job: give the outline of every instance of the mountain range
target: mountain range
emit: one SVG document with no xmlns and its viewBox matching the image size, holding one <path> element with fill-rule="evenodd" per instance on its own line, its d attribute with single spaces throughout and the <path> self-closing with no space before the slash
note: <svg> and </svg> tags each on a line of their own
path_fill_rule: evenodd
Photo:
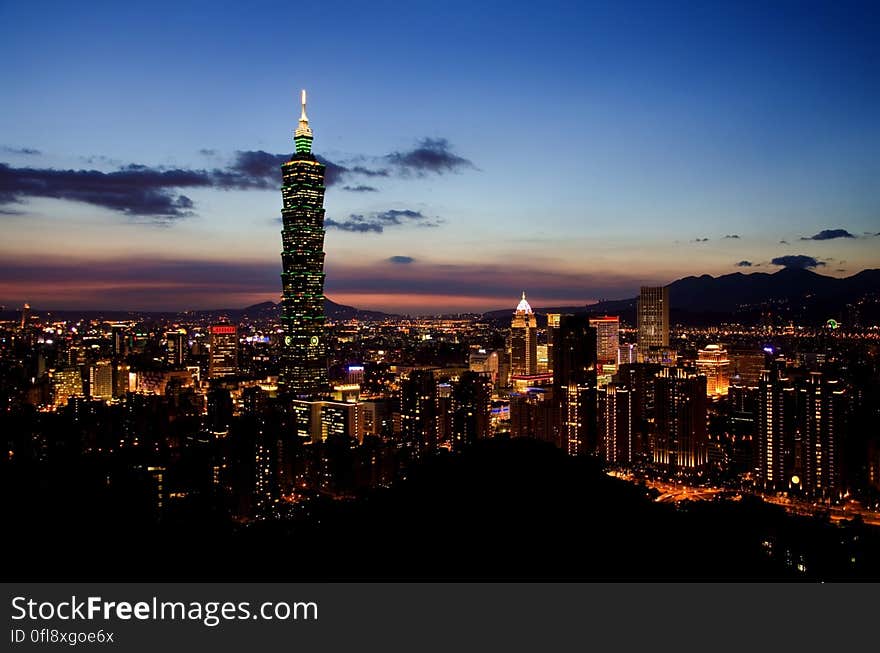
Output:
<svg viewBox="0 0 880 653">
<path fill-rule="evenodd" d="M 880 322 L 880 269 L 865 270 L 849 277 L 839 278 L 822 275 L 806 269 L 785 268 L 774 273 L 736 273 L 714 277 L 707 275 L 685 277 L 669 284 L 671 320 L 683 324 L 710 324 L 732 319 L 746 324 L 760 321 L 769 312 L 778 320 L 793 320 L 802 323 L 822 323 L 831 318 L 846 324 L 854 319 L 853 305 L 857 304 L 861 319 L 868 323 Z M 141 317 L 174 320 L 182 317 L 207 320 L 225 318 L 235 322 L 245 319 L 271 319 L 280 316 L 280 303 L 264 302 L 244 308 L 181 312 L 131 311 L 51 311 L 53 317 L 65 319 L 100 318 L 108 320 Z M 624 322 L 634 323 L 637 299 L 633 297 L 587 305 L 544 307 L 534 309 L 542 322 L 547 313 L 587 313 L 619 315 Z M 337 303 L 325 297 L 325 313 L 330 320 L 381 320 L 394 315 L 379 311 L 365 310 Z M 501 323 L 509 320 L 513 311 L 512 307 L 485 313 L 483 318 Z M 18 320 L 19 310 L 0 310 L 0 319 Z M 45 313 L 35 306 L 34 313 Z"/>
<path fill-rule="evenodd" d="M 774 273 L 734 273 L 717 277 L 706 275 L 685 277 L 668 284 L 672 322 L 700 324 L 733 318 L 746 323 L 760 319 L 763 314 L 770 312 L 780 319 L 802 320 L 808 322 L 823 322 L 830 318 L 846 323 L 853 314 L 848 307 L 865 298 L 869 300 L 860 306 L 864 318 L 875 319 L 880 295 L 880 269 L 865 270 L 849 277 L 839 278 L 822 275 L 809 270 L 797 268 L 784 268 Z M 537 314 L 555 313 L 588 313 L 620 315 L 622 319 L 634 323 L 637 298 L 605 301 L 589 305 L 549 307 L 534 309 Z M 513 308 L 486 313 L 488 319 L 509 319 Z"/>
</svg>

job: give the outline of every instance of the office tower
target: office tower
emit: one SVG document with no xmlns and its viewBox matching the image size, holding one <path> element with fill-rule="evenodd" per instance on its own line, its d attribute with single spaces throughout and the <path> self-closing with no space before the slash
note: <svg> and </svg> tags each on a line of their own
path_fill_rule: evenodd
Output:
<svg viewBox="0 0 880 653">
<path fill-rule="evenodd" d="M 188 340 L 186 331 L 182 329 L 166 332 L 166 360 L 170 365 L 178 367 L 184 366 L 188 349 Z"/>
<path fill-rule="evenodd" d="M 100 360 L 89 367 L 89 388 L 90 396 L 97 399 L 108 400 L 112 399 L 114 395 L 114 368 L 111 360 Z"/>
<path fill-rule="evenodd" d="M 633 392 L 626 386 L 615 383 L 610 383 L 599 393 L 600 405 L 600 428 L 602 443 L 602 452 L 605 462 L 612 464 L 628 464 L 633 461 L 635 416 L 633 396 Z"/>
<path fill-rule="evenodd" d="M 223 324 L 211 326 L 209 330 L 210 340 L 209 367 L 209 378 L 213 379 L 238 374 L 238 340 L 237 327 L 233 325 Z"/>
<path fill-rule="evenodd" d="M 652 350 L 660 350 L 669 347 L 669 292 L 667 287 L 652 287 L 642 286 L 638 300 L 637 317 L 639 361 L 647 361 L 650 357 Z"/>
<path fill-rule="evenodd" d="M 536 318 L 523 292 L 521 300 L 517 306 L 511 323 L 510 338 L 511 359 L 510 370 L 510 375 L 537 375 L 537 327 Z"/>
<path fill-rule="evenodd" d="M 25 303 L 23 306 L 22 310 L 20 326 L 23 331 L 28 325 L 30 316 L 31 308 L 29 304 Z"/>
<path fill-rule="evenodd" d="M 73 367 L 69 367 L 56 370 L 52 373 L 52 383 L 54 398 L 54 405 L 59 406 L 67 404 L 68 398 L 72 396 L 79 396 L 83 394 L 83 390 L 82 375 L 79 368 Z"/>
<path fill-rule="evenodd" d="M 596 380 L 596 330 L 590 326 L 587 316 L 564 315 L 560 319 L 554 344 L 553 390 L 559 413 L 559 440 L 561 447 L 571 455 L 595 453 L 598 443 Z"/>
<path fill-rule="evenodd" d="M 655 464 L 663 465 L 670 471 L 689 470 L 703 466 L 706 462 L 707 416 L 706 378 L 686 368 L 667 368 L 661 370 L 655 379 L 656 438 L 653 458 Z"/>
<path fill-rule="evenodd" d="M 759 484 L 766 489 L 782 489 L 788 487 L 791 479 L 795 475 L 795 447 L 797 424 L 797 394 L 793 383 L 787 378 L 774 371 L 764 370 L 758 385 L 757 446 L 756 450 L 757 462 L 756 468 Z"/>
<path fill-rule="evenodd" d="M 821 372 L 812 372 L 799 389 L 799 426 L 802 442 L 802 487 L 811 495 L 838 498 L 842 485 L 843 438 L 848 416 L 848 396 L 846 388 L 837 380 L 825 378 Z"/>
<path fill-rule="evenodd" d="M 730 351 L 731 375 L 739 385 L 756 387 L 760 380 L 762 372 L 766 367 L 766 355 L 764 351 L 748 349 L 739 349 Z"/>
<path fill-rule="evenodd" d="M 727 352 L 724 348 L 716 344 L 710 344 L 703 349 L 699 350 L 696 365 L 699 372 L 707 377 L 707 396 L 719 397 L 727 395 L 729 383 L 729 371 L 730 363 Z"/>
<path fill-rule="evenodd" d="M 491 382 L 487 375 L 466 371 L 461 376 L 458 382 L 453 386 L 450 406 L 451 418 L 452 443 L 454 448 L 460 449 L 490 435 L 490 416 Z"/>
<path fill-rule="evenodd" d="M 324 180 L 325 168 L 311 152 L 312 133 L 306 113 L 306 93 L 302 90 L 302 112 L 294 137 L 296 151 L 288 162 L 282 165 L 282 297 L 282 327 L 284 334 L 280 382 L 289 395 L 302 398 L 316 398 L 326 393 L 328 381 L 325 334 L 324 293 Z"/>
<path fill-rule="evenodd" d="M 128 354 L 128 335 L 126 325 L 117 325 L 112 325 L 111 329 L 113 345 L 113 358 L 116 360 L 121 360 Z"/>
<path fill-rule="evenodd" d="M 400 430 L 402 440 L 417 454 L 435 448 L 437 440 L 437 422 L 436 405 L 437 383 L 431 370 L 422 370 L 414 369 L 401 379 L 400 388 L 400 413 L 401 425 Z"/>
<path fill-rule="evenodd" d="M 616 365 L 618 360 L 619 336 L 619 317 L 615 316 L 602 316 L 588 319 L 590 326 L 595 328 L 597 333 L 597 363 L 603 365 Z"/>
<path fill-rule="evenodd" d="M 561 314 L 557 313 L 547 313 L 547 363 L 548 371 L 552 373 L 554 366 L 554 344 L 559 326 Z"/>
</svg>

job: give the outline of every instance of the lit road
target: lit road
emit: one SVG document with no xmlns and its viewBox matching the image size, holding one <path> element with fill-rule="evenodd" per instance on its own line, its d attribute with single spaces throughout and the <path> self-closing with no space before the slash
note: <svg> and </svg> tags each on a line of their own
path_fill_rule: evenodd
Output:
<svg viewBox="0 0 880 653">
<path fill-rule="evenodd" d="M 853 519 L 858 516 L 867 524 L 880 527 L 880 512 L 867 509 L 852 500 L 843 505 L 830 506 L 797 499 L 782 495 L 754 493 L 767 502 L 785 508 L 789 513 L 802 516 L 811 516 L 827 512 L 831 521 L 835 523 Z M 682 483 L 647 478 L 637 479 L 629 472 L 609 471 L 610 476 L 631 482 L 640 482 L 660 493 L 654 500 L 659 503 L 677 503 L 683 501 L 701 501 L 712 500 L 725 495 L 736 501 L 742 495 L 729 489 L 713 487 L 691 486 Z"/>
</svg>

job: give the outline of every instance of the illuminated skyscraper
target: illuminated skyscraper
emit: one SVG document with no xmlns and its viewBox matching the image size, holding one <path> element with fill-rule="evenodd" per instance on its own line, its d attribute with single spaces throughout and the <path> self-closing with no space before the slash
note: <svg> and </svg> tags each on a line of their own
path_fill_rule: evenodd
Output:
<svg viewBox="0 0 880 653">
<path fill-rule="evenodd" d="M 211 379 L 238 374 L 238 340 L 237 327 L 233 325 L 223 324 L 210 326 L 210 344 L 209 375 Z"/>
<path fill-rule="evenodd" d="M 707 402 L 705 377 L 683 368 L 667 368 L 661 370 L 655 380 L 656 442 L 654 452 L 654 462 L 672 471 L 691 469 L 701 467 L 706 463 L 707 437 Z"/>
<path fill-rule="evenodd" d="M 707 377 L 707 395 L 714 397 L 726 396 L 729 385 L 729 371 L 730 363 L 727 352 L 722 346 L 714 344 L 710 344 L 703 349 L 699 350 L 696 364 L 698 371 Z"/>
<path fill-rule="evenodd" d="M 523 292 L 521 300 L 516 309 L 512 320 L 510 333 L 511 353 L 511 375 L 537 375 L 537 327 L 536 318 Z"/>
<path fill-rule="evenodd" d="M 113 398 L 113 378 L 114 370 L 112 361 L 108 360 L 100 360 L 89 367 L 89 388 L 90 396 L 97 399 L 109 400 Z"/>
<path fill-rule="evenodd" d="M 651 351 L 669 347 L 669 292 L 667 287 L 648 287 L 642 286 L 640 292 L 637 317 L 639 360 L 644 361 L 649 359 Z"/>
<path fill-rule="evenodd" d="M 782 377 L 776 372 L 764 370 L 759 383 L 759 404 L 757 424 L 757 468 L 758 480 L 765 489 L 784 489 L 794 474 L 794 454 L 796 434 L 796 390 L 792 382 L 787 378 Z"/>
<path fill-rule="evenodd" d="M 619 317 L 615 316 L 602 316 L 589 319 L 589 324 L 596 329 L 597 335 L 597 363 L 605 365 L 616 365 L 618 360 L 619 334 Z"/>
<path fill-rule="evenodd" d="M 491 382 L 488 375 L 467 371 L 462 374 L 452 391 L 451 414 L 453 447 L 458 450 L 490 435 L 490 414 Z"/>
<path fill-rule="evenodd" d="M 848 415 L 848 397 L 846 387 L 837 380 L 825 378 L 821 372 L 812 372 L 799 390 L 799 416 L 802 453 L 800 457 L 801 485 L 809 494 L 839 498 L 842 482 L 843 439 Z"/>
<path fill-rule="evenodd" d="M 555 332 L 553 382 L 554 398 L 558 405 L 559 425 L 559 444 L 570 455 L 593 454 L 598 449 L 596 350 L 596 330 L 590 326 L 586 316 L 572 315 L 563 315 Z"/>
<path fill-rule="evenodd" d="M 184 365 L 186 360 L 186 354 L 188 350 L 188 341 L 186 332 L 182 329 L 177 329 L 166 333 L 166 361 L 171 365 L 180 367 Z"/>
<path fill-rule="evenodd" d="M 634 446 L 634 417 L 635 417 L 633 392 L 627 386 L 614 383 L 609 383 L 604 389 L 599 391 L 600 433 L 602 441 L 602 453 L 605 461 L 612 464 L 627 464 L 632 462 Z"/>
<path fill-rule="evenodd" d="M 400 393 L 401 438 L 417 455 L 435 446 L 437 437 L 437 411 L 436 402 L 437 384 L 433 374 L 430 370 L 424 370 L 414 369 L 400 379 Z"/>
<path fill-rule="evenodd" d="M 294 137 L 296 153 L 282 167 L 282 303 L 282 325 L 284 336 L 282 359 L 281 382 L 291 396 L 310 398 L 321 396 L 326 392 L 328 382 L 325 335 L 324 294 L 324 210 L 323 205 L 325 168 L 311 152 L 312 134 L 306 112 L 306 93 L 302 90 L 302 112 Z"/>
<path fill-rule="evenodd" d="M 52 374 L 52 379 L 54 398 L 54 402 L 56 406 L 65 405 L 71 396 L 81 396 L 83 393 L 83 387 L 81 371 L 73 366 L 56 370 Z"/>
</svg>

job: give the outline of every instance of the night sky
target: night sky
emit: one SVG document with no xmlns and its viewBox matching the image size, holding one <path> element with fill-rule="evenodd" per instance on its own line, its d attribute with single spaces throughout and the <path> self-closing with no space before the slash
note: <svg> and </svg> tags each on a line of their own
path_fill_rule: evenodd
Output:
<svg viewBox="0 0 880 653">
<path fill-rule="evenodd" d="M 280 164 L 292 152 L 300 88 L 307 88 L 315 153 L 328 163 L 326 293 L 332 300 L 366 309 L 414 312 L 513 308 L 525 288 L 534 307 L 634 296 L 640 284 L 666 283 L 690 274 L 773 271 L 790 264 L 841 277 L 880 265 L 880 15 L 879 3 L 637 2 L 183 3 L 1 2 L 0 53 L 0 304 L 41 308 L 168 309 L 239 307 L 280 297 Z"/>
</svg>

